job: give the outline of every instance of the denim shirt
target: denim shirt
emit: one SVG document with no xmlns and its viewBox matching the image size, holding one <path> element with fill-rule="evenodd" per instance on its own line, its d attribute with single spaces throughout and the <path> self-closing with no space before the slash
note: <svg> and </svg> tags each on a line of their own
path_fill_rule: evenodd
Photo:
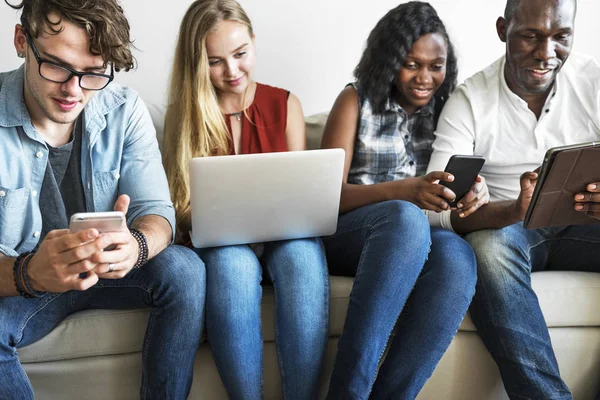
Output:
<svg viewBox="0 0 600 400">
<path fill-rule="evenodd" d="M 88 211 L 111 211 L 119 194 L 128 194 L 131 200 L 127 216 L 128 224 L 143 215 L 158 215 L 164 217 L 170 224 L 175 233 L 175 214 L 171 201 L 166 177 L 162 164 L 154 127 L 146 107 L 136 92 L 112 82 L 108 87 L 96 94 L 84 108 L 81 165 L 82 182 Z M 24 252 L 33 250 L 38 243 L 42 229 L 42 217 L 39 206 L 39 196 L 48 159 L 48 146 L 33 126 L 23 98 L 24 70 L 22 65 L 18 70 L 0 74 L 0 253 L 13 258 Z"/>
</svg>

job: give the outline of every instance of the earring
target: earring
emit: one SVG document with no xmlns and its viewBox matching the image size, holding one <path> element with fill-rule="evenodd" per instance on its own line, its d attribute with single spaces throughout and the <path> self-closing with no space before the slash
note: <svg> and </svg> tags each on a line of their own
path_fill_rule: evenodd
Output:
<svg viewBox="0 0 600 400">
<path fill-rule="evenodd" d="M 17 52 L 17 53 L 18 58 L 25 58 L 25 57 L 24 53 L 20 52 Z"/>
</svg>

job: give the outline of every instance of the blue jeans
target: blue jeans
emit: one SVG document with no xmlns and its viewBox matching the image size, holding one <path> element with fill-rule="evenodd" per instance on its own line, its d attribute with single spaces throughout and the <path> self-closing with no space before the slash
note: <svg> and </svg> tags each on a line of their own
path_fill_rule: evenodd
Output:
<svg viewBox="0 0 600 400">
<path fill-rule="evenodd" d="M 561 378 L 551 343 L 548 330 L 536 296 L 531 286 L 531 272 L 545 270 L 571 270 L 600 272 L 597 257 L 600 250 L 600 225 L 586 225 L 530 230 L 524 229 L 522 222 L 501 229 L 477 231 L 466 236 L 466 240 L 473 246 L 478 264 L 478 279 L 477 288 L 470 311 L 473 320 L 483 341 L 498 365 L 508 396 L 513 399 L 573 399 L 570 391 Z"/>
<path fill-rule="evenodd" d="M 47 294 L 40 298 L 28 299 L 21 297 L 0 298 L 0 399 L 34 399 L 32 387 L 18 359 L 17 349 L 33 343 L 45 336 L 69 314 L 86 309 L 117 309 L 152 308 L 142 351 L 143 364 L 141 394 L 141 399 L 187 399 L 192 383 L 194 359 L 202 332 L 205 290 L 205 271 L 203 263 L 191 250 L 178 246 L 169 246 L 140 269 L 133 269 L 125 278 L 115 280 L 101 279 L 96 285 L 85 291 L 70 291 L 63 293 Z"/>
<path fill-rule="evenodd" d="M 274 287 L 276 311 L 275 330 L 276 347 L 283 388 L 283 399 L 312 399 L 317 397 L 319 378 L 325 352 L 328 335 L 329 288 L 328 274 L 323 246 L 318 238 L 265 242 L 263 255 L 259 259 L 248 245 L 227 246 L 197 250 L 206 264 L 207 281 L 206 323 L 209 343 L 221 378 L 231 400 L 244 399 L 255 400 L 263 398 L 263 341 L 261 331 L 261 297 L 262 261 Z"/>
<path fill-rule="evenodd" d="M 352 290 L 343 332 L 338 345 L 338 351 L 330 384 L 328 399 L 414 399 L 430 376 L 455 335 L 467 310 L 475 289 L 476 273 L 475 257 L 469 245 L 453 232 L 441 229 L 431 229 L 423 212 L 412 203 L 401 201 L 388 201 L 359 208 L 341 216 L 336 234 L 324 238 L 331 274 L 356 276 Z M 377 374 L 377 368 L 395 325 L 396 333 L 390 345 L 388 354 Z"/>
</svg>

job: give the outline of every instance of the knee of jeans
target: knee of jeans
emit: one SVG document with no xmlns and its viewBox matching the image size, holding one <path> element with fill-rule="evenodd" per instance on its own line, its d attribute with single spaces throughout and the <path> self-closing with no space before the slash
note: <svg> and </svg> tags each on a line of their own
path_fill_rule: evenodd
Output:
<svg viewBox="0 0 600 400">
<path fill-rule="evenodd" d="M 409 202 L 400 200 L 394 200 L 381 203 L 377 210 L 378 215 L 373 225 L 374 231 L 382 232 L 387 232 L 390 234 L 405 236 L 406 240 L 414 240 L 416 245 L 423 244 L 429 248 L 430 244 L 430 228 L 428 220 L 423 211 L 413 204 Z"/>
<path fill-rule="evenodd" d="M 198 251 L 206 265 L 207 283 L 213 288 L 221 288 L 224 290 L 234 290 L 236 287 L 241 288 L 248 286 L 260 284 L 262 277 L 262 268 L 257 257 L 248 245 L 233 245 L 229 246 L 202 249 Z"/>
<path fill-rule="evenodd" d="M 474 232 L 467 235 L 465 239 L 472 247 L 476 256 L 477 262 L 479 280 L 495 280 L 496 282 L 509 281 L 513 281 L 508 276 L 513 276 L 518 269 L 522 269 L 525 272 L 529 271 L 528 253 L 521 247 L 518 233 L 512 225 L 502 229 L 490 229 Z"/>
<path fill-rule="evenodd" d="M 316 238 L 306 238 L 268 243 L 265 249 L 269 273 L 274 283 L 279 288 L 286 287 L 292 289 L 296 292 L 301 291 L 314 292 L 321 291 L 328 288 L 328 271 L 324 247 L 320 239 Z"/>
<path fill-rule="evenodd" d="M 475 255 L 471 245 L 452 231 L 442 230 L 432 235 L 434 237 L 429 259 L 437 264 L 436 273 L 444 277 L 448 280 L 467 287 L 474 287 L 477 279 L 477 265 Z"/>
<path fill-rule="evenodd" d="M 164 283 L 168 283 L 169 287 L 179 293 L 187 297 L 194 298 L 204 298 L 206 278 L 206 272 L 204 263 L 196 253 L 190 249 L 182 246 L 172 245 L 160 253 L 162 259 L 155 269 Z"/>
</svg>

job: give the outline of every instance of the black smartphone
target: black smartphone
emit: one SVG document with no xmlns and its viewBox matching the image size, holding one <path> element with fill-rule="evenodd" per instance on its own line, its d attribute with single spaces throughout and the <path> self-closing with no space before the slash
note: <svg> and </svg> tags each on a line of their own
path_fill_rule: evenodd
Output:
<svg viewBox="0 0 600 400">
<path fill-rule="evenodd" d="M 469 191 L 473 185 L 485 161 L 485 157 L 474 155 L 452 155 L 444 171 L 450 173 L 454 176 L 454 181 L 450 182 L 442 181 L 438 183 L 449 188 L 456 194 L 456 199 L 448 204 L 452 207 L 456 207 L 458 201 L 462 199 Z"/>
</svg>

